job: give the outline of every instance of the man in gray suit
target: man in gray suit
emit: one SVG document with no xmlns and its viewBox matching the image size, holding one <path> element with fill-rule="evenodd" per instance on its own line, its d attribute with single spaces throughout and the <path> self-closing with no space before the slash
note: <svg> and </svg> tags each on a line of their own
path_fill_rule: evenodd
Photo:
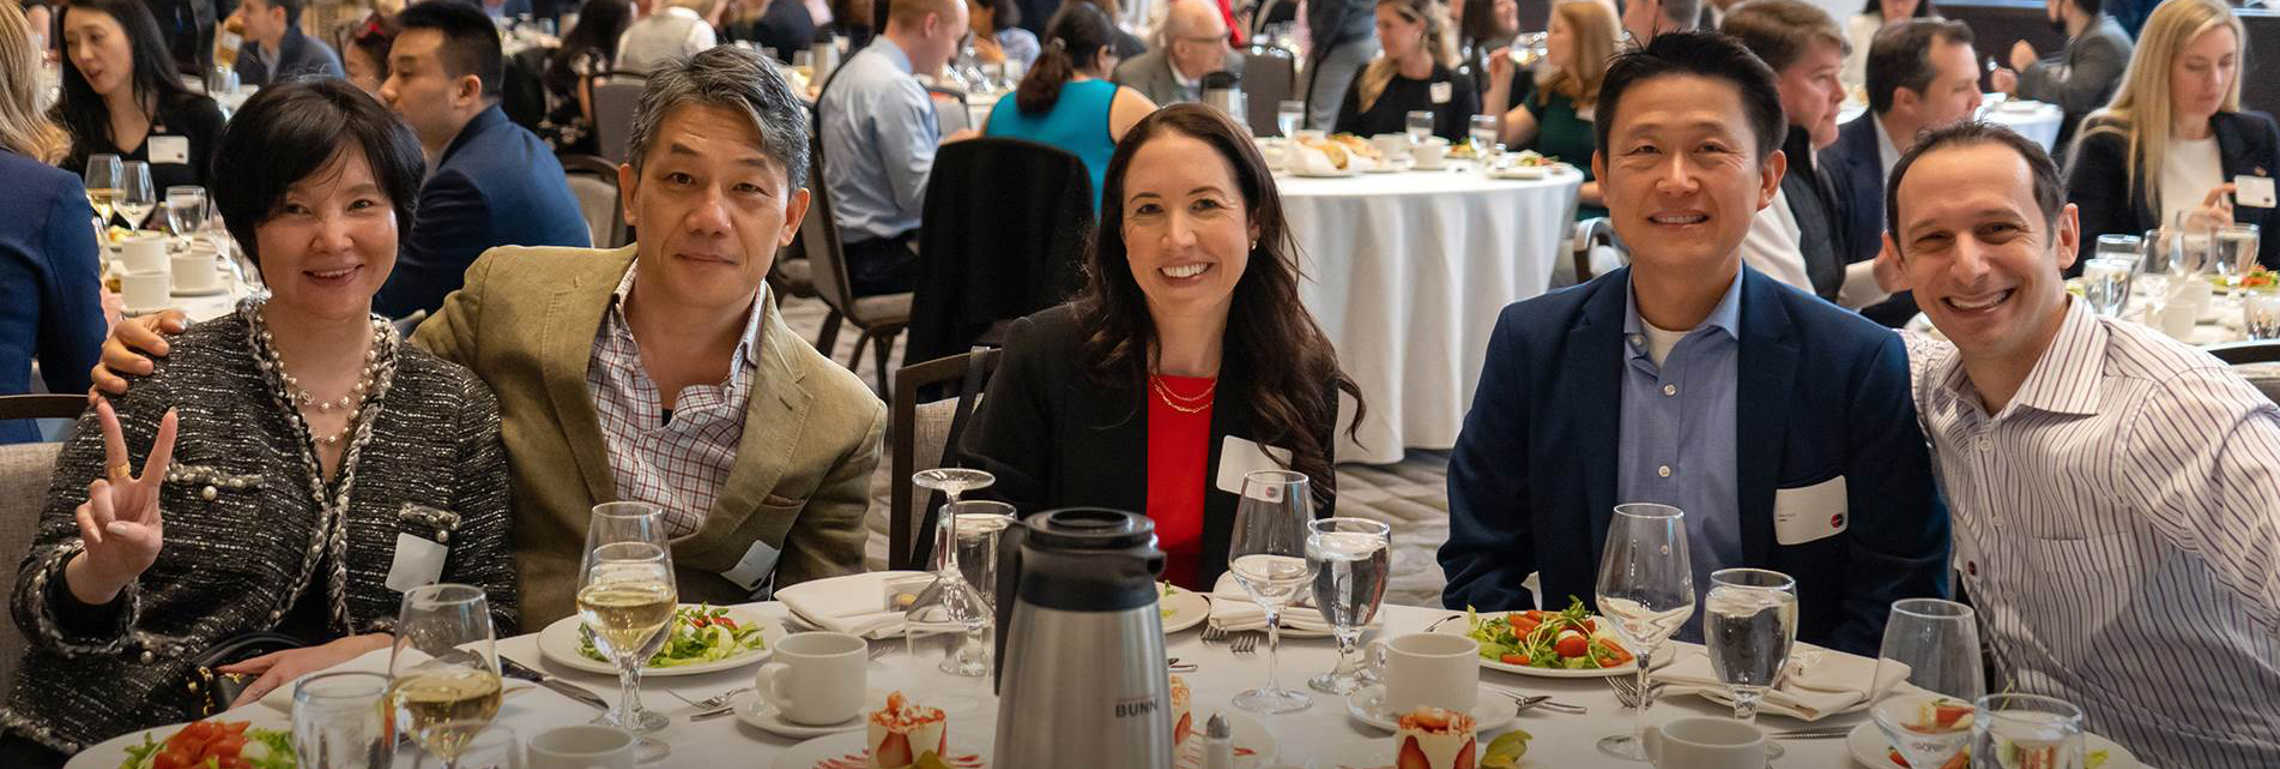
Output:
<svg viewBox="0 0 2280 769">
<path fill-rule="evenodd" d="M 1201 78 L 1211 72 L 1224 70 L 1237 75 L 1242 73 L 1243 57 L 1228 46 L 1229 31 L 1217 8 L 1205 0 L 1176 0 L 1167 12 L 1158 44 L 1146 53 L 1125 61 L 1114 70 L 1113 78 L 1116 83 L 1136 89 L 1157 105 L 1201 100 Z"/>
<path fill-rule="evenodd" d="M 2118 23 L 2102 12 L 2102 0 L 2045 0 L 2047 17 L 2054 27 L 2062 27 L 2069 39 L 2061 56 L 2039 59 L 2035 48 L 2024 40 L 2017 41 L 2009 54 L 2010 69 L 1998 69 L 1990 76 L 1993 88 L 2016 97 L 2057 104 L 2064 112 L 2052 155 L 2064 158 L 2078 123 L 2090 112 L 2103 107 L 2114 94 L 2132 55 L 2132 41 Z"/>
</svg>

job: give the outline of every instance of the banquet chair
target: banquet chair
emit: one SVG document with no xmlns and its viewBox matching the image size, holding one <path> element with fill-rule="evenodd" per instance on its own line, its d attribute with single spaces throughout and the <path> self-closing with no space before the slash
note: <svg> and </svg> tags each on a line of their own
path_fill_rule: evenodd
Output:
<svg viewBox="0 0 2280 769">
<path fill-rule="evenodd" d="M 1627 254 L 1616 240 L 1614 231 L 1608 219 L 1603 216 L 1576 222 L 1571 237 L 1571 252 L 1575 285 L 1588 282 L 1597 275 L 1617 269 L 1627 263 Z"/>
<path fill-rule="evenodd" d="M 20 559 L 30 550 L 46 500 L 51 469 L 62 444 L 50 442 L 0 445 L 0 552 L 10 559 Z M 12 690 L 14 676 L 27 642 L 12 621 L 0 621 L 0 649 L 8 650 L 0 655 L 0 691 Z M 10 560 L 11 568 L 0 568 L 0 595 L 12 595 L 18 575 Z M 79 396 L 35 396 L 60 398 L 76 402 L 69 416 L 76 416 L 87 400 Z M 27 396 L 7 396 L 2 401 Z"/>
<path fill-rule="evenodd" d="M 1241 49 L 1244 61 L 1243 88 L 1247 105 L 1247 119 L 1255 136 L 1279 135 L 1276 120 L 1279 103 L 1294 98 L 1296 79 L 1295 59 L 1287 49 L 1252 42 Z"/>
<path fill-rule="evenodd" d="M 935 86 L 928 86 L 927 90 L 935 108 L 936 118 L 940 134 L 946 136 L 970 127 L 971 117 L 967 107 L 966 94 L 959 90 Z"/>
<path fill-rule="evenodd" d="M 592 88 L 592 104 L 597 152 L 604 161 L 611 163 L 624 163 L 635 109 L 640 95 L 645 87 L 646 78 L 638 73 L 613 73 L 609 80 Z"/>
<path fill-rule="evenodd" d="M 593 247 L 603 249 L 618 248 L 626 243 L 626 232 L 622 212 L 622 198 L 618 190 L 618 166 L 593 155 L 575 154 L 558 156 L 567 177 L 568 185 L 576 198 L 588 227 Z"/>
<path fill-rule="evenodd" d="M 893 570 L 921 568 L 930 560 L 931 538 L 921 535 L 928 530 L 925 513 L 935 506 L 932 493 L 921 498 L 910 477 L 920 470 L 959 464 L 955 443 L 967 417 L 979 403 L 981 387 L 998 363 L 999 350 L 977 349 L 967 353 L 948 356 L 901 368 L 896 372 L 889 432 L 891 447 L 890 504 L 886 524 L 888 528 L 887 568 Z M 917 402 L 923 391 L 965 384 L 973 385 L 971 391 L 963 387 L 949 391 L 951 396 L 922 404 Z"/>
<path fill-rule="evenodd" d="M 1084 246 L 1094 220 L 1090 176 L 1081 160 L 1066 151 L 1038 142 L 987 136 L 941 147 L 927 181 L 904 361 L 923 361 L 954 354 L 978 344 L 995 346 L 1009 321 L 1060 303 L 1079 287 Z"/>
<path fill-rule="evenodd" d="M 808 182 L 811 193 L 810 208 L 802 219 L 799 237 L 808 262 L 816 295 L 828 308 L 815 348 L 830 358 L 843 320 L 856 326 L 861 332 L 848 364 L 851 371 L 859 371 L 865 347 L 875 342 L 874 352 L 878 392 L 888 393 L 889 373 L 888 368 L 895 340 L 910 322 L 912 293 L 901 293 L 856 297 L 852 290 L 840 234 L 835 223 L 830 191 L 823 174 L 825 159 L 819 137 L 811 134 L 811 159 Z"/>
</svg>

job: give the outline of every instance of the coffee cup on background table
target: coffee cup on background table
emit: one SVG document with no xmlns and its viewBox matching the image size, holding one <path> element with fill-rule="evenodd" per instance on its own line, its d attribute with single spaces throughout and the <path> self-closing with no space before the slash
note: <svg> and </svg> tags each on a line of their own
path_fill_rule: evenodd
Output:
<svg viewBox="0 0 2280 769">
<path fill-rule="evenodd" d="M 168 270 L 168 259 L 167 238 L 159 235 L 138 235 L 124 239 L 120 244 L 121 261 L 125 272 L 131 274 L 137 273 L 164 272 Z"/>
<path fill-rule="evenodd" d="M 170 301 L 171 285 L 169 273 L 162 269 L 155 271 L 138 272 L 128 271 L 121 276 L 121 293 L 125 310 L 138 313 L 153 311 L 167 307 Z"/>
<path fill-rule="evenodd" d="M 757 670 L 755 686 L 758 695 L 777 710 L 785 721 L 809 725 L 832 725 L 844 723 L 859 716 L 867 698 L 868 643 L 862 638 L 851 634 L 818 631 L 788 635 L 776 643 L 772 661 Z"/>
<path fill-rule="evenodd" d="M 1661 724 L 1647 727 L 1641 737 L 1650 763 L 1658 769 L 1761 769 L 1767 765 L 1766 736 L 1754 725 L 1727 718 L 1694 717 L 1677 719 Z"/>
<path fill-rule="evenodd" d="M 635 740 L 629 733 L 615 727 L 599 725 L 575 725 L 554 728 L 534 736 L 526 746 L 531 769 L 633 769 L 636 763 Z"/>
<path fill-rule="evenodd" d="M 1412 151 L 1416 168 L 1422 170 L 1437 170 L 1444 167 L 1451 146 L 1447 139 L 1435 136 L 1415 146 Z"/>
</svg>

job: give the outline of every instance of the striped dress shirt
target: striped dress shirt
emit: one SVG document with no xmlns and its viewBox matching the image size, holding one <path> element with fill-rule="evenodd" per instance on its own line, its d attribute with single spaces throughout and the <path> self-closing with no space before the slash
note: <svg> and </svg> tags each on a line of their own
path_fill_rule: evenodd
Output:
<svg viewBox="0 0 2280 769">
<path fill-rule="evenodd" d="M 2207 769 L 2280 767 L 2280 557 L 2280 410 L 2220 361 L 2140 325 L 2094 316 L 2081 301 L 2070 301 L 2061 328 L 2008 405 L 1990 417 L 1952 346 L 1910 334 L 1917 402 L 1953 519 L 1958 566 L 2003 675 L 2015 691 L 2053 696 L 2084 707 L 2090 730 L 2111 737 L 2156 766 Z"/>
</svg>

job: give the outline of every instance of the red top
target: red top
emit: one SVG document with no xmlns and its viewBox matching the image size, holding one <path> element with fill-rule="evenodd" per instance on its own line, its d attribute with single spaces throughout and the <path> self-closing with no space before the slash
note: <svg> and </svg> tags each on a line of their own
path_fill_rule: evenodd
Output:
<svg viewBox="0 0 2280 769">
<path fill-rule="evenodd" d="M 1217 0 L 1217 6 L 1222 15 L 1230 34 L 1230 45 L 1239 46 L 1246 44 L 1242 29 L 1237 23 L 1229 0 Z"/>
<path fill-rule="evenodd" d="M 1212 398 L 1216 382 L 1214 378 L 1152 375 L 1148 390 L 1147 493 L 1146 514 L 1153 520 L 1160 548 L 1166 555 L 1165 580 L 1184 589 L 1207 593 L 1211 586 L 1198 584 L 1198 569 L 1202 548 L 1203 510 L 1206 493 Z"/>
</svg>

